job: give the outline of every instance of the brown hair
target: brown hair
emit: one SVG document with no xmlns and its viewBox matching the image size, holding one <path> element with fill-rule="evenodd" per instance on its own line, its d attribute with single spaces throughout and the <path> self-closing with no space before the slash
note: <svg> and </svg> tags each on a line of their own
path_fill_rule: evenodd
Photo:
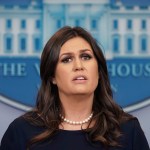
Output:
<svg viewBox="0 0 150 150">
<path fill-rule="evenodd" d="M 129 120 L 132 117 L 123 111 L 113 100 L 113 96 L 110 84 L 106 63 L 106 61 L 101 49 L 94 38 L 84 29 L 80 27 L 73 27 L 66 26 L 57 31 L 48 41 L 44 48 L 41 58 L 40 70 L 41 82 L 41 86 L 38 93 L 36 107 L 30 112 L 24 115 L 25 119 L 26 119 L 36 126 L 43 127 L 46 129 L 42 133 L 34 137 L 30 141 L 30 145 L 40 142 L 54 135 L 57 130 L 58 130 L 62 120 L 59 115 L 61 111 L 61 105 L 58 94 L 58 90 L 56 85 L 52 84 L 51 80 L 54 76 L 55 71 L 59 56 L 60 50 L 63 44 L 70 39 L 77 37 L 81 37 L 87 41 L 91 46 L 95 56 L 98 63 L 99 74 L 100 76 L 98 84 L 94 94 L 93 109 L 94 114 L 93 117 L 95 123 L 92 128 L 88 128 L 85 130 L 87 133 L 89 141 L 100 141 L 103 145 L 107 147 L 112 146 L 118 146 L 120 145 L 118 141 L 119 137 L 121 136 L 120 125 L 123 121 Z"/>
</svg>

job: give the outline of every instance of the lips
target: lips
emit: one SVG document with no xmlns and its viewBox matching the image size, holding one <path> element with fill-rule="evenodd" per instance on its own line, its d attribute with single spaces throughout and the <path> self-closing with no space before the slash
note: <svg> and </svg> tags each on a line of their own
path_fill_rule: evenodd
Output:
<svg viewBox="0 0 150 150">
<path fill-rule="evenodd" d="M 84 75 L 77 75 L 79 76 L 75 76 L 73 79 L 73 81 L 78 80 L 87 80 L 87 77 Z"/>
</svg>

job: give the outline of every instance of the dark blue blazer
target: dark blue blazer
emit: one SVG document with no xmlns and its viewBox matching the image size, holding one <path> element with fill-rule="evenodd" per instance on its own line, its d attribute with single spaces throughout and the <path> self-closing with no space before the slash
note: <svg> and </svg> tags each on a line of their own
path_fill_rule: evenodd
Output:
<svg viewBox="0 0 150 150">
<path fill-rule="evenodd" d="M 52 138 L 33 146 L 30 150 L 105 150 L 103 147 L 100 142 L 94 143 L 94 144 L 89 142 L 86 138 L 86 133 L 81 130 L 76 131 L 60 130 L 59 130 L 57 134 Z M 1 143 L 0 150 L 26 150 L 26 145 L 29 140 L 36 135 L 44 131 L 44 128 L 36 127 L 28 123 L 23 117 L 18 117 L 20 118 L 15 119 L 9 126 L 2 139 Z M 123 147 L 110 147 L 109 150 L 149 150 L 149 148 L 148 143 L 142 130 L 138 120 L 137 119 L 133 119 L 121 125 L 121 130 L 123 134 L 124 135 L 120 138 L 120 142 L 122 146 Z"/>
</svg>

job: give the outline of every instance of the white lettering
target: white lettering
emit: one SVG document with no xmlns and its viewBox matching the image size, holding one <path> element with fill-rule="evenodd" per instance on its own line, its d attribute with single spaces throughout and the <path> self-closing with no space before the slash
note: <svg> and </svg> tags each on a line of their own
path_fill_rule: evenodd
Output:
<svg viewBox="0 0 150 150">
<path fill-rule="evenodd" d="M 143 66 L 143 64 L 135 65 L 137 64 L 132 64 L 132 74 L 135 78 L 136 77 L 142 76 Z"/>
<path fill-rule="evenodd" d="M 0 67 L 0 76 L 26 76 L 27 75 L 26 68 L 26 64 L 24 63 L 4 63 L 2 64 L 1 62 Z"/>
<path fill-rule="evenodd" d="M 38 63 L 35 63 L 34 66 L 36 70 L 36 71 L 38 74 L 39 76 L 40 74 L 40 68 Z"/>
<path fill-rule="evenodd" d="M 110 75 L 110 77 L 115 77 L 119 76 L 120 77 L 124 77 L 124 78 L 129 76 L 138 77 L 144 76 L 146 77 L 150 77 L 150 63 L 144 64 L 140 63 L 140 64 L 131 63 L 133 64 L 122 63 L 118 64 L 112 63 L 113 64 L 109 64 L 108 67 L 108 71 Z"/>
<path fill-rule="evenodd" d="M 117 69 L 117 72 L 119 76 L 125 77 L 129 75 L 130 73 L 130 69 L 128 64 L 123 63 L 119 65 Z"/>
<path fill-rule="evenodd" d="M 118 85 L 116 84 L 111 84 L 111 87 L 112 91 L 116 93 L 118 90 Z"/>
<path fill-rule="evenodd" d="M 146 64 L 145 67 L 145 71 L 146 71 L 144 75 L 147 77 L 150 77 L 150 63 L 148 64 Z"/>
</svg>

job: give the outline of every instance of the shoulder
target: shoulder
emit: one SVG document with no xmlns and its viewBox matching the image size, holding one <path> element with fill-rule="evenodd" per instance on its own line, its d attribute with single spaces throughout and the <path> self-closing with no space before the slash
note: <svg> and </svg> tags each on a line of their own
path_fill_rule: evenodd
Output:
<svg viewBox="0 0 150 150">
<path fill-rule="evenodd" d="M 137 117 L 133 118 L 129 120 L 122 123 L 121 122 L 121 126 L 120 124 L 121 128 L 123 131 L 130 130 L 134 129 L 136 127 L 140 127 L 140 124 L 137 118 L 135 118 Z"/>
<path fill-rule="evenodd" d="M 25 128 L 27 128 L 31 125 L 21 116 L 17 118 L 12 122 L 11 122 L 7 129 L 5 134 L 13 134 L 11 133 L 16 134 L 20 134 L 18 133 L 27 129 Z"/>
<path fill-rule="evenodd" d="M 130 136 L 137 133 L 140 134 L 144 134 L 144 133 L 139 122 L 137 118 L 133 118 L 121 124 L 121 130 L 123 133 L 124 134 L 129 134 Z"/>
<path fill-rule="evenodd" d="M 17 118 L 12 122 L 10 123 L 9 128 L 18 128 L 19 127 L 24 128 L 31 125 L 30 124 L 29 122 L 25 120 L 23 116 L 21 116 Z"/>
<path fill-rule="evenodd" d="M 28 121 L 22 116 L 21 116 L 17 118 L 9 125 L 9 126 L 6 132 L 12 131 L 15 132 L 19 137 L 19 135 L 23 136 L 23 135 L 27 137 L 31 137 L 31 136 L 35 135 L 43 130 L 44 129 L 36 126 L 35 126 Z"/>
<path fill-rule="evenodd" d="M 143 150 L 149 150 L 149 148 L 147 140 L 143 131 L 139 122 L 137 118 L 133 118 L 133 119 L 127 121 L 121 124 L 121 131 L 123 135 L 122 141 L 127 141 L 124 143 L 128 143 L 127 146 L 129 143 L 130 147 L 132 144 L 132 148 L 133 146 L 136 150 L 140 150 L 140 147 L 142 150 L 144 146 L 145 149 Z"/>
<path fill-rule="evenodd" d="M 12 130 L 16 132 L 22 131 L 22 129 L 26 130 L 26 128 L 33 128 L 28 121 L 25 120 L 23 116 L 21 116 L 17 118 L 12 122 L 10 124 L 8 127 L 7 131 L 12 131 Z"/>
<path fill-rule="evenodd" d="M 31 133 L 29 132 L 36 129 L 34 129 L 35 127 L 34 126 L 29 123 L 29 122 L 25 120 L 23 116 L 21 116 L 17 118 L 12 122 L 11 122 L 6 131 L 4 135 L 4 137 L 8 135 L 11 136 L 20 136 L 18 135 L 22 136 L 22 135 L 27 132 L 25 131 L 29 131 L 26 133 Z M 26 136 L 28 135 L 26 134 L 25 134 Z"/>
<path fill-rule="evenodd" d="M 121 124 L 121 130 L 123 133 L 134 134 L 140 134 L 138 135 L 143 134 L 144 134 L 144 133 L 141 127 L 139 120 L 135 117 Z"/>
<path fill-rule="evenodd" d="M 0 147 L 2 150 L 5 149 L 14 150 L 12 149 L 19 150 L 19 149 L 24 150 L 26 146 L 26 145 L 30 139 L 34 137 L 35 135 L 40 134 L 43 130 L 43 128 L 38 127 L 34 126 L 29 122 L 22 116 L 17 118 L 9 125 L 9 126 L 6 131 L 2 138 L 1 143 L 1 147 Z"/>
<path fill-rule="evenodd" d="M 19 148 L 22 149 L 22 147 L 25 147 L 25 144 L 28 138 L 28 136 L 24 134 L 26 132 L 26 128 L 28 125 L 28 124 L 24 119 L 23 117 L 18 117 L 20 118 L 15 119 L 8 127 L 5 133 L 2 138 L 1 143 L 0 149 L 1 148 L 3 150 L 9 149 L 12 150 L 14 149 L 19 150 Z"/>
</svg>

